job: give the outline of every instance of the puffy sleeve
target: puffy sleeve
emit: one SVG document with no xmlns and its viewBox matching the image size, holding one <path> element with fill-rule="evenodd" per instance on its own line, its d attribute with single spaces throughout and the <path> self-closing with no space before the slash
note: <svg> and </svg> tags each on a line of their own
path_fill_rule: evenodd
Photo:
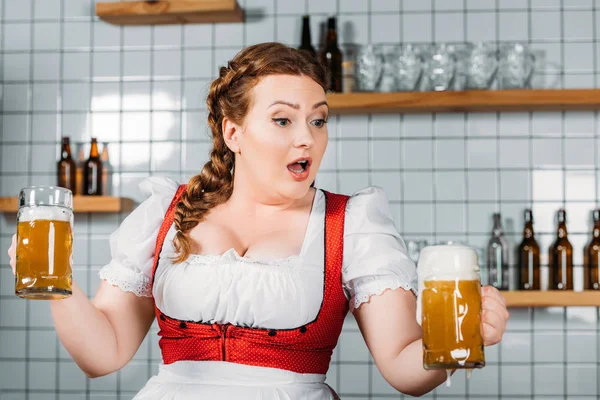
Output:
<svg viewBox="0 0 600 400">
<path fill-rule="evenodd" d="M 417 279 L 416 268 L 412 260 L 408 256 L 405 244 L 395 227 L 387 197 L 382 189 L 378 187 L 369 187 L 353 194 L 348 201 L 346 208 L 344 242 L 343 273 L 342 273 L 344 289 L 350 301 L 350 309 L 353 310 L 369 300 L 371 296 L 380 294 L 389 289 L 403 288 L 417 294 Z"/>
<path fill-rule="evenodd" d="M 157 236 L 165 214 L 178 188 L 178 184 L 170 179 L 153 177 L 145 180 L 140 184 L 140 189 L 148 198 L 144 201 L 132 212 L 126 218 L 117 229 L 110 236 L 111 261 L 99 271 L 99 277 L 114 286 L 118 286 L 123 291 L 132 292 L 138 296 L 152 297 L 151 278 L 155 245 Z"/>
</svg>

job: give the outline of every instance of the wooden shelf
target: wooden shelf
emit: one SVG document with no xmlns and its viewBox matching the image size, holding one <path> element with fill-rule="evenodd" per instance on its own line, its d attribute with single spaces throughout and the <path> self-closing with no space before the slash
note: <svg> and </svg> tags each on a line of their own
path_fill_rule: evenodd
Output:
<svg viewBox="0 0 600 400">
<path fill-rule="evenodd" d="M 134 203 L 132 199 L 107 196 L 74 196 L 74 213 L 114 213 L 124 211 L 131 211 L 134 207 Z M 0 212 L 18 212 L 18 197 L 0 197 Z"/>
<path fill-rule="evenodd" d="M 600 291 L 586 291 L 582 292 L 564 291 L 508 291 L 500 293 L 506 298 L 508 307 L 554 307 L 577 306 L 596 306 L 600 307 Z"/>
<path fill-rule="evenodd" d="M 579 110 L 600 109 L 600 89 L 570 89 L 562 90 L 549 89 L 545 90 L 498 90 L 450 92 L 410 92 L 328 94 L 328 101 L 331 112 L 338 114 L 389 113 L 463 112 L 476 111 L 486 112 L 501 111 Z"/>
<path fill-rule="evenodd" d="M 222 23 L 243 22 L 244 18 L 243 11 L 239 6 L 236 0 L 159 0 L 155 1 L 132 1 L 100 2 L 96 3 L 96 15 L 101 19 L 112 24 L 121 25 L 155 25 L 201 23 Z"/>
</svg>

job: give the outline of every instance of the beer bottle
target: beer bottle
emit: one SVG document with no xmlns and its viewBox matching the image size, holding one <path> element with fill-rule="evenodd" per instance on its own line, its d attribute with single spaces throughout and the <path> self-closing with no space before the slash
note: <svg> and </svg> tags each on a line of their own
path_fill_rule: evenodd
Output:
<svg viewBox="0 0 600 400">
<path fill-rule="evenodd" d="M 57 164 L 57 172 L 58 186 L 68 189 L 74 194 L 76 194 L 76 164 L 72 157 L 69 137 L 62 137 L 61 153 L 61 157 Z"/>
<path fill-rule="evenodd" d="M 85 157 L 84 144 L 79 142 L 78 146 L 77 169 L 77 176 L 76 180 L 77 190 L 77 194 L 79 195 L 83 194 L 83 172 L 85 161 Z"/>
<path fill-rule="evenodd" d="M 523 234 L 523 239 L 518 248 L 519 275 L 519 290 L 540 290 L 540 248 L 534 236 L 532 209 L 525 209 L 524 216 L 525 224 Z"/>
<path fill-rule="evenodd" d="M 302 21 L 302 31 L 301 44 L 299 49 L 307 51 L 311 55 L 316 58 L 316 52 L 312 44 L 311 37 L 309 16 L 304 14 Z"/>
<path fill-rule="evenodd" d="M 489 284 L 500 290 L 509 290 L 509 282 L 508 247 L 508 243 L 504 235 L 501 220 L 501 213 L 493 213 L 493 228 L 490 240 L 489 239 L 487 250 L 487 264 L 488 280 Z"/>
<path fill-rule="evenodd" d="M 102 195 L 102 163 L 99 152 L 97 140 L 96 138 L 92 138 L 90 153 L 89 157 L 85 162 L 83 167 L 84 173 L 84 188 L 83 195 Z"/>
<path fill-rule="evenodd" d="M 587 271 L 585 275 L 588 285 L 583 288 L 587 289 L 600 290 L 600 275 L 599 271 L 600 265 L 600 209 L 593 210 L 593 220 L 594 224 L 592 232 L 592 238 L 586 247 L 584 253 L 584 273 Z"/>
<path fill-rule="evenodd" d="M 557 236 L 556 240 L 550 248 L 549 255 L 550 289 L 555 290 L 573 290 L 573 252 L 572 246 L 567 237 L 568 234 L 566 224 L 566 211 L 562 209 L 558 211 L 558 221 Z"/>
<path fill-rule="evenodd" d="M 326 70 L 326 88 L 328 92 L 342 92 L 342 54 L 338 46 L 336 24 L 335 16 L 328 19 L 328 25 L 326 43 L 321 55 L 321 61 Z"/>
<path fill-rule="evenodd" d="M 102 170 L 102 193 L 105 195 L 110 195 L 112 188 L 112 168 L 109 157 L 108 147 L 108 143 L 103 143 L 103 149 L 101 154 Z"/>
</svg>

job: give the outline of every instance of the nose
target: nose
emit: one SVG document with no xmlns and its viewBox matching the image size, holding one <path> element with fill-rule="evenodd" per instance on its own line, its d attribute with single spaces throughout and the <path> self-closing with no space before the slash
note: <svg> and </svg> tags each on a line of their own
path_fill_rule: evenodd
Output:
<svg viewBox="0 0 600 400">
<path fill-rule="evenodd" d="M 308 126 L 304 126 L 299 128 L 296 136 L 294 146 L 299 147 L 311 148 L 314 144 L 314 138 L 312 132 Z"/>
</svg>

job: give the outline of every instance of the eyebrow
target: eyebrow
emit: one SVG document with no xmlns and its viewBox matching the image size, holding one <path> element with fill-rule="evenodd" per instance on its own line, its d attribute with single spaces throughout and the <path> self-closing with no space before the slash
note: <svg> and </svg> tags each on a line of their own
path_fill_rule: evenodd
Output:
<svg viewBox="0 0 600 400">
<path fill-rule="evenodd" d="M 314 106 L 313 104 L 313 110 L 316 109 L 321 106 L 324 105 L 328 108 L 329 108 L 327 101 L 322 101 L 318 103 L 317 102 Z"/>
<path fill-rule="evenodd" d="M 300 109 L 300 105 L 298 104 L 293 103 L 281 100 L 280 100 L 273 102 L 269 107 L 269 108 L 275 105 L 280 104 L 288 106 L 295 109 Z M 314 104 L 312 108 L 313 110 L 316 109 L 321 106 L 324 105 L 328 107 L 328 103 L 325 101 L 321 101 L 321 102 Z"/>
</svg>

